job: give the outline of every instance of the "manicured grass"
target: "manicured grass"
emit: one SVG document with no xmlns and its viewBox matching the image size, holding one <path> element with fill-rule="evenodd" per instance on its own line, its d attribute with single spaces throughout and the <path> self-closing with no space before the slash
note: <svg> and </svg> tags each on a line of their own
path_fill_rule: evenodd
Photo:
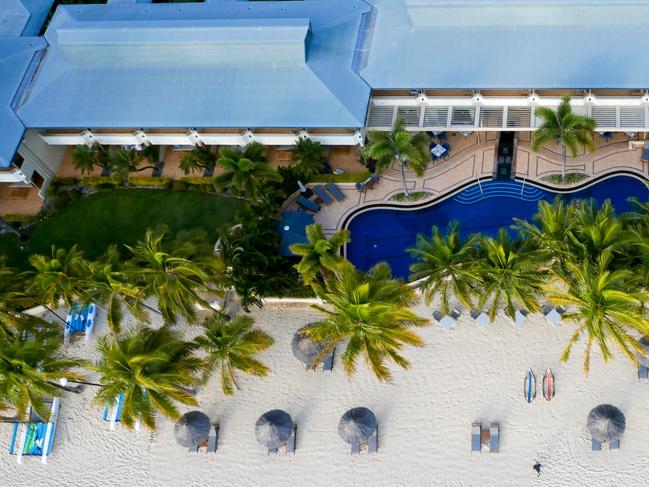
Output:
<svg viewBox="0 0 649 487">
<path fill-rule="evenodd" d="M 163 224 L 167 225 L 173 233 L 183 230 L 202 228 L 207 232 L 211 240 L 215 240 L 219 230 L 226 225 L 233 224 L 235 211 L 243 205 L 242 200 L 196 192 L 177 192 L 158 190 L 134 189 L 130 190 L 116 190 L 95 195 L 76 201 L 46 221 L 35 225 L 23 252 L 27 255 L 34 253 L 49 253 L 52 245 L 68 248 L 76 243 L 87 258 L 93 259 L 103 254 L 110 244 L 132 244 L 143 237 L 147 228 Z M 0 253 L 6 247 L 15 257 L 15 242 L 0 242 Z"/>
</svg>

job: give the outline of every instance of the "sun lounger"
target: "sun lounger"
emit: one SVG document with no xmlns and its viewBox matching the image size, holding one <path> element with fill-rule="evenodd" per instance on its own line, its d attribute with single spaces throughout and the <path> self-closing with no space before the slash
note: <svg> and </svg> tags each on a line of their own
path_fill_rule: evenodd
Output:
<svg viewBox="0 0 649 487">
<path fill-rule="evenodd" d="M 472 424 L 471 447 L 471 452 L 481 452 L 481 423 L 474 423 Z"/>
<path fill-rule="evenodd" d="M 646 366 L 642 365 L 638 365 L 638 376 L 639 380 L 649 380 L 649 370 Z"/>
<path fill-rule="evenodd" d="M 378 447 L 378 424 L 376 428 L 368 440 L 368 452 L 371 453 L 377 453 Z"/>
<path fill-rule="evenodd" d="M 521 327 L 526 320 L 528 315 L 529 315 L 529 311 L 526 310 L 521 308 L 516 310 L 515 315 L 514 324 Z"/>
<path fill-rule="evenodd" d="M 592 451 L 600 451 L 601 449 L 601 443 L 597 440 L 593 438 L 591 448 L 592 446 Z"/>
<path fill-rule="evenodd" d="M 552 325 L 556 325 L 560 322 L 562 313 L 565 312 L 565 309 L 561 307 L 554 307 L 548 304 L 544 304 L 541 309 L 547 321 Z"/>
<path fill-rule="evenodd" d="M 82 308 L 76 307 L 68 311 L 66 318 L 66 325 L 64 331 L 64 343 L 67 344 L 72 335 L 85 334 L 85 342 L 88 342 L 94 328 L 96 313 L 96 305 L 92 303 Z"/>
<path fill-rule="evenodd" d="M 489 317 L 484 311 L 479 311 L 475 309 L 471 309 L 470 314 L 471 316 L 479 327 L 488 327 L 490 322 Z"/>
<path fill-rule="evenodd" d="M 292 434 L 290 436 L 287 443 L 286 452 L 288 454 L 293 454 L 295 453 L 296 443 L 296 439 L 297 425 L 294 425 Z"/>
<path fill-rule="evenodd" d="M 46 422 L 38 416 L 33 410 L 29 410 L 29 422 L 25 423 L 14 423 L 10 445 L 10 454 L 17 455 L 17 462 L 22 463 L 23 456 L 41 456 L 42 463 L 47 464 L 48 457 L 51 452 L 57 421 L 60 402 L 60 398 L 55 398 L 44 403 L 50 407 L 49 417 Z"/>
<path fill-rule="evenodd" d="M 642 152 L 641 159 L 642 162 L 649 162 L 649 141 L 645 141 Z"/>
<path fill-rule="evenodd" d="M 612 449 L 619 449 L 620 447 L 620 440 L 619 438 L 615 440 L 610 442 L 609 443 L 609 448 Z"/>
<path fill-rule="evenodd" d="M 499 423 L 491 423 L 490 428 L 490 452 L 499 452 Z"/>
<path fill-rule="evenodd" d="M 219 425 L 217 424 L 213 424 L 208 437 L 207 453 L 212 453 L 216 452 L 217 448 L 218 435 Z"/>
<path fill-rule="evenodd" d="M 360 452 L 360 443 L 352 443 L 351 446 L 351 453 L 354 454 L 359 454 Z"/>
<path fill-rule="evenodd" d="M 339 189 L 335 183 L 327 183 L 325 186 L 328 191 L 332 194 L 337 201 L 343 201 L 346 197 L 344 193 Z"/>
<path fill-rule="evenodd" d="M 321 199 L 324 204 L 327 205 L 331 204 L 333 201 L 332 197 L 328 194 L 322 186 L 316 186 L 312 188 L 312 189 L 316 196 Z"/>
<path fill-rule="evenodd" d="M 297 200 L 298 205 L 299 205 L 304 208 L 310 210 L 314 212 L 318 212 L 320 210 L 320 206 L 314 202 L 308 199 L 303 196 L 299 196 Z"/>
<path fill-rule="evenodd" d="M 323 370 L 326 371 L 332 371 L 333 367 L 335 352 L 335 348 L 334 348 L 329 355 L 325 358 L 323 366 Z"/>
<path fill-rule="evenodd" d="M 116 423 L 121 421 L 121 413 L 123 405 L 124 399 L 124 395 L 120 394 L 115 402 L 111 407 L 107 404 L 104 409 L 102 420 L 106 421 L 110 421 L 110 429 L 115 430 Z"/>
<path fill-rule="evenodd" d="M 198 453 L 200 446 L 201 445 L 197 445 L 188 448 L 188 453 Z"/>
</svg>

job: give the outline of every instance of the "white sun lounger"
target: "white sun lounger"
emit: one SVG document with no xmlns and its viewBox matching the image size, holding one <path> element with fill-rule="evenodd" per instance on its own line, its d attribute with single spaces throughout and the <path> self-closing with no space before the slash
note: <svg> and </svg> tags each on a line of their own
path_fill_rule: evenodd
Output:
<svg viewBox="0 0 649 487">
<path fill-rule="evenodd" d="M 619 449 L 620 447 L 620 440 L 619 438 L 615 440 L 610 442 L 609 444 L 609 448 L 612 449 Z"/>
<path fill-rule="evenodd" d="M 591 445 L 592 451 L 600 451 L 601 449 L 601 443 L 597 440 L 593 438 L 592 441 Z"/>
<path fill-rule="evenodd" d="M 491 423 L 490 428 L 490 445 L 489 443 L 490 452 L 499 452 L 499 423 Z"/>
<path fill-rule="evenodd" d="M 646 366 L 642 365 L 638 365 L 638 376 L 639 380 L 649 380 L 649 370 Z"/>
<path fill-rule="evenodd" d="M 471 448 L 471 452 L 481 452 L 481 434 L 482 432 L 481 423 L 472 423 Z"/>
<path fill-rule="evenodd" d="M 296 441 L 297 425 L 295 425 L 294 424 L 292 433 L 289 438 L 287 442 L 286 451 L 287 454 L 293 454 L 295 453 L 296 445 Z"/>
<path fill-rule="evenodd" d="M 378 424 L 376 428 L 368 440 L 368 452 L 371 453 L 377 453 L 378 449 Z"/>
<path fill-rule="evenodd" d="M 217 448 L 218 435 L 219 425 L 217 424 L 213 424 L 208 437 L 208 442 L 207 449 L 206 453 L 212 453 L 216 452 Z"/>
</svg>

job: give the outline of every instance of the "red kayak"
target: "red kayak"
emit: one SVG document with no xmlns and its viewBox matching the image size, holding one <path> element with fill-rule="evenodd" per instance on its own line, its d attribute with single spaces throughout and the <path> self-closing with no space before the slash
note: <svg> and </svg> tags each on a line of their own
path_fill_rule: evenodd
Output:
<svg viewBox="0 0 649 487">
<path fill-rule="evenodd" d="M 555 380 L 553 375 L 550 369 L 548 368 L 545 373 L 543 379 L 543 394 L 546 400 L 550 401 L 554 397 L 555 393 Z"/>
</svg>

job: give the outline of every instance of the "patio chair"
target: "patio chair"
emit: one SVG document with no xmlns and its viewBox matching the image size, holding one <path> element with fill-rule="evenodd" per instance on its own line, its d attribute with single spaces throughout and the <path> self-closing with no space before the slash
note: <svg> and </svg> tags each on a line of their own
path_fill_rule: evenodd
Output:
<svg viewBox="0 0 649 487">
<path fill-rule="evenodd" d="M 330 182 L 325 185 L 326 189 L 332 194 L 337 201 L 343 201 L 346 197 L 344 193 L 339 189 L 335 183 Z"/>
<path fill-rule="evenodd" d="M 312 188 L 317 197 L 321 199 L 324 204 L 327 205 L 331 204 L 333 202 L 333 198 L 328 194 L 322 186 L 316 186 Z"/>
<path fill-rule="evenodd" d="M 324 361 L 323 366 L 323 370 L 326 371 L 332 371 L 334 362 L 335 351 L 335 347 Z"/>
<path fill-rule="evenodd" d="M 292 433 L 289 438 L 287 442 L 286 453 L 294 454 L 295 453 L 296 443 L 296 439 L 297 425 L 295 425 L 294 424 Z"/>
<path fill-rule="evenodd" d="M 649 370 L 646 366 L 642 365 L 638 365 L 638 376 L 639 380 L 649 380 Z"/>
<path fill-rule="evenodd" d="M 601 443 L 597 440 L 593 438 L 592 437 L 592 441 L 591 445 L 592 451 L 600 451 L 601 449 Z"/>
<path fill-rule="evenodd" d="M 207 453 L 212 453 L 216 452 L 217 448 L 218 436 L 219 426 L 216 422 L 215 424 L 213 424 L 208 437 Z"/>
<path fill-rule="evenodd" d="M 314 213 L 319 211 L 320 210 L 320 206 L 314 202 L 308 199 L 303 196 L 299 196 L 297 200 L 298 205 L 299 205 L 304 208 L 314 212 Z"/>
<path fill-rule="evenodd" d="M 642 152 L 641 159 L 642 162 L 649 162 L 649 141 L 645 141 Z"/>
<path fill-rule="evenodd" d="M 472 423 L 471 446 L 471 452 L 481 452 L 481 440 L 482 430 L 481 423 Z"/>
<path fill-rule="evenodd" d="M 489 443 L 490 452 L 499 452 L 499 423 L 491 423 L 490 428 L 490 445 Z"/>
<path fill-rule="evenodd" d="M 611 450 L 615 449 L 616 450 L 620 448 L 620 440 L 619 438 L 615 440 L 610 442 L 609 443 L 609 447 Z"/>
<path fill-rule="evenodd" d="M 368 440 L 368 453 L 377 453 L 378 447 L 378 424 L 376 428 Z"/>
</svg>

